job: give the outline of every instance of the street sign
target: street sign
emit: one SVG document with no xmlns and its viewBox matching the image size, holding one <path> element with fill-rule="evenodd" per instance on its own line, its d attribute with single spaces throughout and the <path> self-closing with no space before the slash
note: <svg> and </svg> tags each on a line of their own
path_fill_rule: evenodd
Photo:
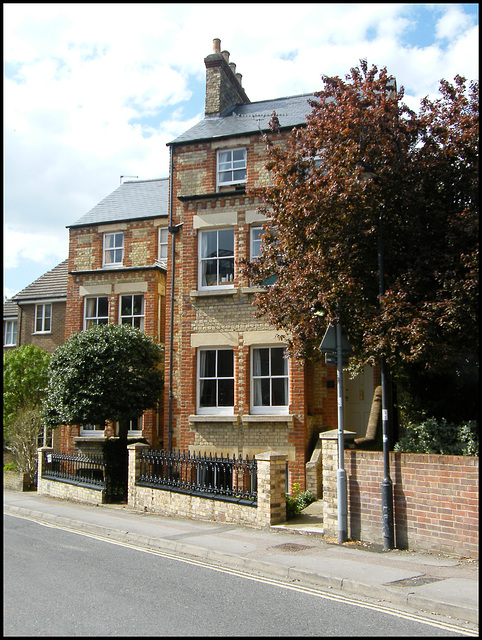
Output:
<svg viewBox="0 0 482 640">
<path fill-rule="evenodd" d="M 330 325 L 327 329 L 319 348 L 321 352 L 325 354 L 325 363 L 329 365 L 337 365 L 337 348 L 336 331 L 335 326 Z M 347 366 L 349 362 L 349 356 L 351 352 L 351 347 L 345 335 L 342 333 L 341 338 L 342 362 L 343 366 Z"/>
</svg>

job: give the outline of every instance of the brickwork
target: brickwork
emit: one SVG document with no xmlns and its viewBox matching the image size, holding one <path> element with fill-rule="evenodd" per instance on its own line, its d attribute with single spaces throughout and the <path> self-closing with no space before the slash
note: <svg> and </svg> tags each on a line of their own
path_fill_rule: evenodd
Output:
<svg viewBox="0 0 482 640">
<path fill-rule="evenodd" d="M 436 551 L 478 557 L 478 481 L 479 459 L 475 457 L 434 455 L 390 452 L 390 475 L 393 483 L 395 544 L 397 548 L 424 551 Z M 349 537 L 367 542 L 383 543 L 382 527 L 381 484 L 383 477 L 383 452 L 354 450 L 345 450 L 345 466 L 347 477 Z M 336 497 L 337 441 L 333 440 L 323 440 L 323 475 L 324 525 L 325 535 L 336 536 L 337 528 Z"/>
</svg>

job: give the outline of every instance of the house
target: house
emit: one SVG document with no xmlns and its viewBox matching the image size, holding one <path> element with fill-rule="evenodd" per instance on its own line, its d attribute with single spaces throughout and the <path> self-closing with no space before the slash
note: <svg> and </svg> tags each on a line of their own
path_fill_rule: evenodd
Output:
<svg viewBox="0 0 482 640">
<path fill-rule="evenodd" d="M 283 340 L 274 329 L 253 313 L 254 289 L 240 273 L 240 260 L 254 258 L 259 252 L 262 224 L 267 220 L 257 212 L 259 201 L 246 193 L 249 188 L 269 184 L 269 175 L 264 166 L 267 158 L 262 132 L 267 131 L 273 111 L 278 115 L 281 132 L 271 135 L 274 144 L 282 145 L 294 126 L 304 126 L 313 94 L 301 95 L 251 103 L 241 84 L 241 77 L 226 51 L 220 51 L 220 40 L 215 39 L 213 53 L 206 57 L 206 98 L 204 119 L 170 143 L 172 192 L 170 216 L 175 256 L 167 272 L 167 289 L 175 292 L 166 298 L 166 315 L 174 320 L 168 330 L 166 360 L 169 382 L 165 391 L 166 418 L 163 446 L 193 452 L 251 457 L 269 449 L 288 456 L 287 482 L 290 489 L 295 481 L 305 487 L 305 467 L 321 432 L 337 427 L 335 367 L 287 359 Z M 374 388 L 373 371 L 367 370 L 350 393 L 356 400 L 349 428 L 363 436 Z"/>
<path fill-rule="evenodd" d="M 264 217 L 258 211 L 259 201 L 247 193 L 248 188 L 269 184 L 263 135 L 274 110 L 277 114 L 281 130 L 272 136 L 274 144 L 283 144 L 294 126 L 304 126 L 312 93 L 251 103 L 242 86 L 241 76 L 216 38 L 213 53 L 206 57 L 206 98 L 204 119 L 170 143 L 170 179 L 127 181 L 70 227 L 66 337 L 100 323 L 129 323 L 142 329 L 165 347 L 165 384 L 163 405 L 159 413 L 148 412 L 131 428 L 131 435 L 144 437 L 152 447 L 211 455 L 252 456 L 271 450 L 288 456 L 287 487 L 296 482 L 305 488 L 305 468 L 321 432 L 337 427 L 336 367 L 287 358 L 283 337 L 253 313 L 254 289 L 240 273 L 240 261 L 257 256 Z M 356 381 L 347 381 L 346 393 L 353 398 L 346 410 L 348 427 L 362 437 L 365 432 L 374 386 L 373 372 L 369 370 Z M 117 425 L 62 426 L 62 450 L 97 450 L 104 439 L 117 433 Z"/>
<path fill-rule="evenodd" d="M 165 308 L 168 225 L 168 179 L 125 181 L 113 192 L 77 221 L 69 226 L 69 246 L 66 338 L 97 324 L 117 323 L 131 325 L 144 331 L 158 343 L 163 345 L 166 319 Z M 118 424 L 110 424 L 105 430 L 103 425 L 62 426 L 62 450 L 69 451 L 76 449 L 92 452 L 99 451 L 104 438 L 118 434 Z M 153 448 L 162 445 L 162 413 L 148 411 L 130 426 L 129 437 L 144 437 Z"/>
<path fill-rule="evenodd" d="M 4 351 L 15 346 L 34 345 L 51 353 L 65 341 L 65 323 L 67 288 L 67 273 L 68 261 L 64 260 L 4 303 Z"/>
<path fill-rule="evenodd" d="M 3 329 L 4 341 L 3 350 L 4 354 L 18 346 L 18 306 L 10 299 L 6 299 L 3 305 Z"/>
</svg>

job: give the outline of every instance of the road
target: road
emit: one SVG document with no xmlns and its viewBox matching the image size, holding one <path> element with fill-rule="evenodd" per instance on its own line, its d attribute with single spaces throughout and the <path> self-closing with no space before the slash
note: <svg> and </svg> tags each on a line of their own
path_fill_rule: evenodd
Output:
<svg viewBox="0 0 482 640">
<path fill-rule="evenodd" d="M 209 566 L 201 561 L 128 544 L 110 541 L 88 534 L 76 533 L 51 525 L 47 526 L 22 518 L 5 515 L 4 520 L 4 636 L 124 636 L 131 637 L 154 636 L 222 636 L 375 637 L 379 636 L 446 637 L 465 635 L 440 624 L 426 622 L 411 614 L 383 612 L 373 605 L 354 603 L 347 598 L 295 584 L 246 574 L 227 568 Z"/>
</svg>

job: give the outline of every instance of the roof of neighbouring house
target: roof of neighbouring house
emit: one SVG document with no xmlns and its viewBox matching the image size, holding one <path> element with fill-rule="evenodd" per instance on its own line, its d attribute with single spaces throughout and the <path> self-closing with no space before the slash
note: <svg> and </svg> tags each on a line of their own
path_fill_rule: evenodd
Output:
<svg viewBox="0 0 482 640">
<path fill-rule="evenodd" d="M 208 116 L 168 144 L 174 144 L 209 139 L 234 136 L 252 133 L 260 130 L 265 131 L 269 129 L 269 124 L 273 111 L 276 112 L 281 128 L 290 128 L 305 124 L 307 115 L 312 111 L 308 100 L 315 100 L 313 93 L 237 105 L 231 107 L 219 116 Z"/>
<path fill-rule="evenodd" d="M 10 299 L 8 299 L 4 301 L 3 308 L 3 315 L 4 319 L 14 318 L 17 317 L 18 312 L 18 308 L 17 304 Z"/>
<path fill-rule="evenodd" d="M 11 298 L 12 301 L 22 303 L 37 300 L 59 299 L 66 298 L 67 294 L 68 264 L 68 258 L 51 270 L 41 276 L 36 280 Z"/>
<path fill-rule="evenodd" d="M 163 217 L 168 215 L 169 185 L 169 178 L 162 179 L 127 181 L 122 184 L 114 191 L 73 224 L 66 227 L 85 226 L 106 223 L 146 218 Z"/>
</svg>

